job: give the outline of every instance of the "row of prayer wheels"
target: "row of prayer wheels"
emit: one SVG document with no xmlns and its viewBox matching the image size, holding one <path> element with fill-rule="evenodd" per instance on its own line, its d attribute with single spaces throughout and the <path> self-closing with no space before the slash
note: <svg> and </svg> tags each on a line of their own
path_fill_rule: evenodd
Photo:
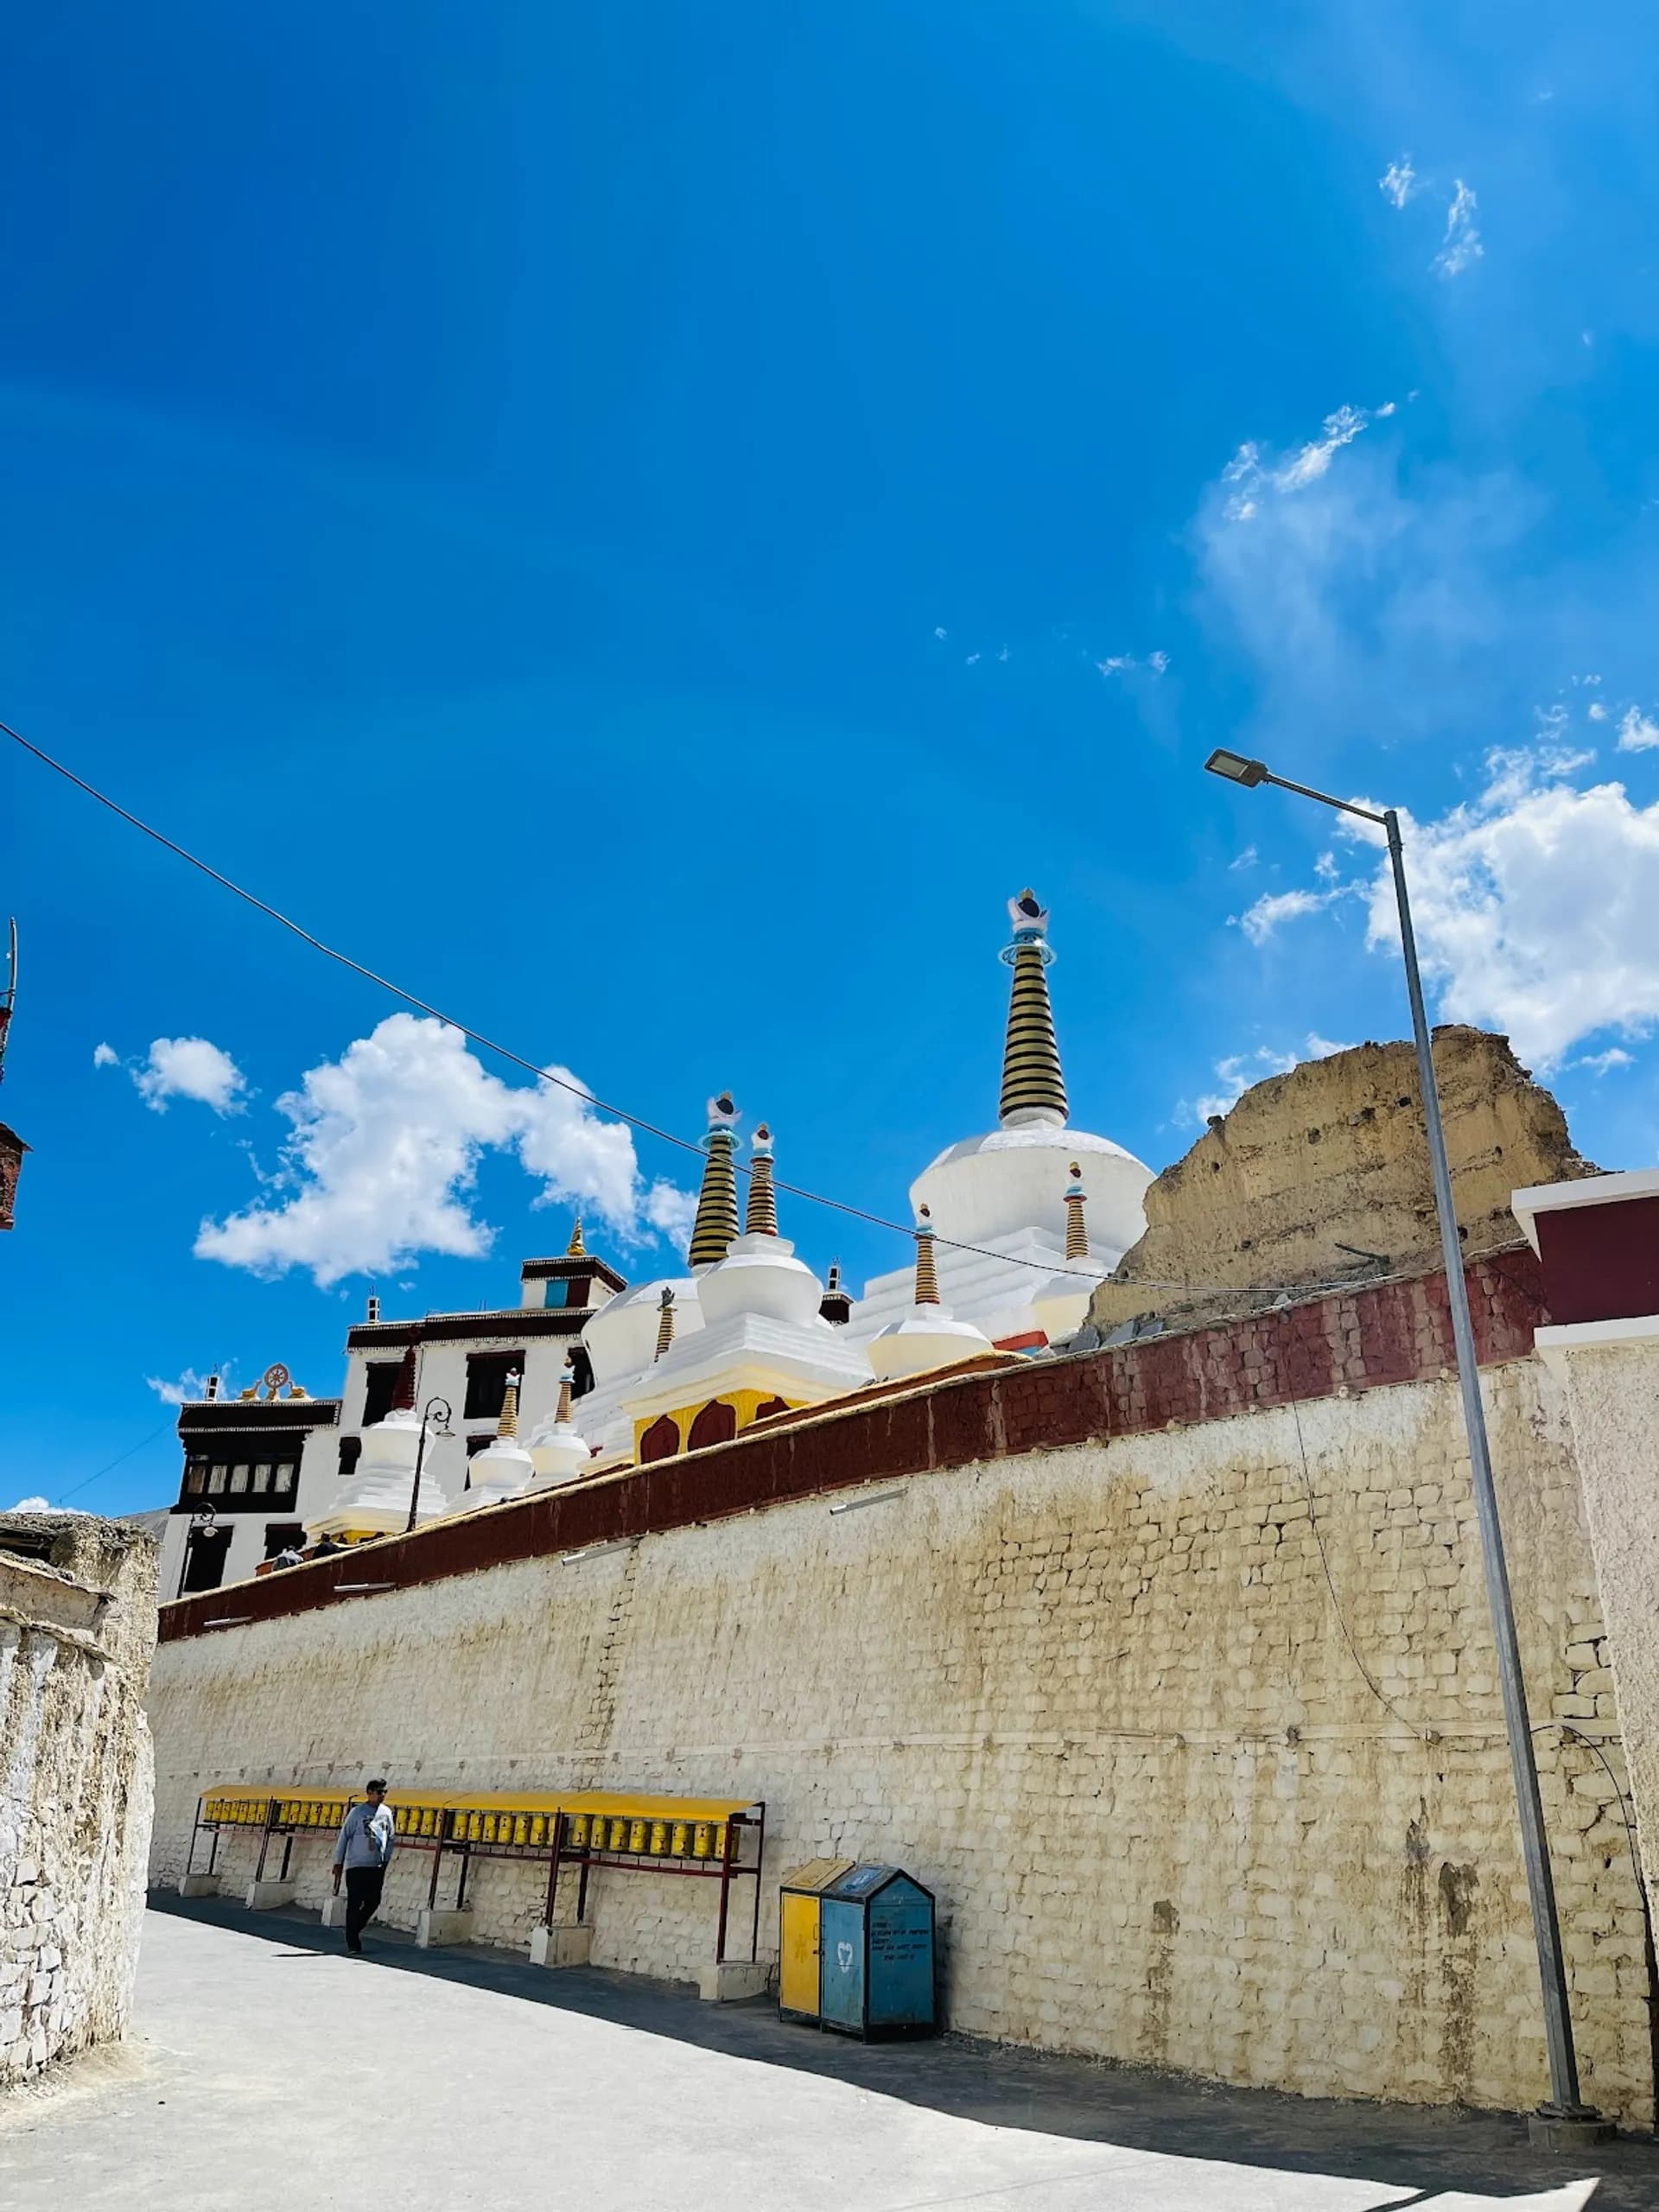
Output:
<svg viewBox="0 0 1659 2212">
<path fill-rule="evenodd" d="M 717 1821 L 678 1820 L 634 1815 L 575 1812 L 565 1816 L 566 1848 L 703 1861 L 720 1861 L 726 1852 L 728 1823 Z M 394 1829 L 397 1835 L 542 1850 L 550 1847 L 556 1814 L 392 1805 Z M 264 1827 L 274 1804 L 274 1826 L 283 1828 L 334 1830 L 342 1823 L 351 1800 L 210 1798 L 204 1802 L 203 1817 L 208 1824 Z"/>
</svg>

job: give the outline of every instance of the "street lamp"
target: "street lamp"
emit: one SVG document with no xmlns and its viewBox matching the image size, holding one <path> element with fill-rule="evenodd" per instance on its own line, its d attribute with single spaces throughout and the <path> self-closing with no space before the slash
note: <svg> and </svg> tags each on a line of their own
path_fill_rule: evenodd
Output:
<svg viewBox="0 0 1659 2212">
<path fill-rule="evenodd" d="M 1436 1079 L 1409 907 L 1398 815 L 1393 808 L 1378 812 L 1272 774 L 1262 761 L 1217 748 L 1205 764 L 1208 771 L 1244 789 L 1268 784 L 1379 825 L 1384 830 L 1394 880 L 1422 1101 L 1485 1577 L 1521 1828 L 1522 1849 L 1540 1970 L 1553 2100 L 1539 2114 L 1546 2125 L 1578 2121 L 1610 2133 L 1596 2111 L 1581 2101 L 1560 1930 L 1484 1410 Z"/>
<path fill-rule="evenodd" d="M 413 1478 L 410 1506 L 404 1533 L 413 1532 L 416 1527 L 424 1451 L 429 1424 L 435 1421 L 435 1437 L 448 1439 L 454 1433 L 449 1427 L 452 1411 L 450 1404 L 440 1396 L 435 1396 L 428 1401 L 423 1411 Z"/>
<path fill-rule="evenodd" d="M 185 1592 L 185 1584 L 191 1563 L 194 1538 L 199 1535 L 207 1535 L 214 1529 L 217 1520 L 217 1510 L 210 1501 L 204 1503 L 192 1513 L 188 1524 L 178 1588 L 175 1596 L 181 1599 Z"/>
</svg>

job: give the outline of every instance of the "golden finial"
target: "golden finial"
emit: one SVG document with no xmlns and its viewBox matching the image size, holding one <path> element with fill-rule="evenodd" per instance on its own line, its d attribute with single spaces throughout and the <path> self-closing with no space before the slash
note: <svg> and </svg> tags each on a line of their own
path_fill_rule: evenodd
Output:
<svg viewBox="0 0 1659 2212">
<path fill-rule="evenodd" d="M 674 1293 L 671 1286 L 664 1285 L 660 1297 L 658 1326 L 654 1359 L 660 1359 L 668 1350 L 673 1340 L 675 1326 L 674 1305 Z"/>
<path fill-rule="evenodd" d="M 502 1409 L 498 1423 L 497 1436 L 499 1440 L 516 1439 L 517 1433 L 520 1376 L 516 1371 L 507 1376 Z"/>
<path fill-rule="evenodd" d="M 583 1226 L 582 1216 L 577 1215 L 575 1218 L 565 1256 L 574 1257 L 587 1256 L 583 1238 Z"/>
</svg>

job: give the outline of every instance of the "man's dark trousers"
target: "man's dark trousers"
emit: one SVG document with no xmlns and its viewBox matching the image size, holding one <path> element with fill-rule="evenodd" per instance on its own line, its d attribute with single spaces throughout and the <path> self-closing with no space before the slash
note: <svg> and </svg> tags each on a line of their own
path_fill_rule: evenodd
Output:
<svg viewBox="0 0 1659 2212">
<path fill-rule="evenodd" d="M 385 1870 L 377 1867 L 347 1867 L 344 1873 L 348 1901 L 346 1919 L 346 1944 L 352 1950 L 359 1947 L 362 1931 L 378 1910 L 384 1885 Z"/>
</svg>

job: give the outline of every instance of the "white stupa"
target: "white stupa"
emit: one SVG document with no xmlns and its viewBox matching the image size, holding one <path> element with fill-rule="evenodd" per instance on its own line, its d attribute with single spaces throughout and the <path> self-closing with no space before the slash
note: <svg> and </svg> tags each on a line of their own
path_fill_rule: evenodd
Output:
<svg viewBox="0 0 1659 2212">
<path fill-rule="evenodd" d="M 416 1410 L 416 1353 L 412 1344 L 405 1351 L 391 1407 L 384 1419 L 364 1432 L 360 1455 L 352 1473 L 341 1478 L 329 1510 L 306 1523 L 307 1535 L 314 1541 L 328 1535 L 346 1542 L 406 1530 L 413 1501 L 416 1527 L 444 1516 L 450 1510 L 448 1497 L 434 1478 L 429 1459 L 421 1452 L 421 1418 Z M 414 1501 L 417 1459 L 421 1462 L 418 1501 Z"/>
<path fill-rule="evenodd" d="M 677 1299 L 662 1305 L 657 1357 L 623 1400 L 646 1457 L 694 1447 L 709 1428 L 729 1435 L 766 1411 L 821 1403 L 869 1382 L 872 1370 L 862 1347 L 820 1315 L 823 1287 L 778 1230 L 770 1135 L 763 1124 L 754 1135 L 746 1228 L 738 1235 L 732 1129 L 737 1115 L 728 1095 L 712 1103 L 708 1158 L 690 1248 L 702 1327 L 687 1337 L 677 1331 Z"/>
<path fill-rule="evenodd" d="M 518 1440 L 518 1409 L 520 1376 L 516 1372 L 508 1376 L 495 1438 L 469 1461 L 467 1486 L 455 1503 L 454 1510 L 461 1512 L 518 1495 L 532 1483 L 537 1471 L 531 1453 Z"/>
<path fill-rule="evenodd" d="M 1071 1128 L 1048 988 L 1048 914 L 1029 888 L 1008 903 L 1014 937 L 1001 956 L 1013 970 L 997 1128 L 951 1145 L 938 1155 L 910 1187 L 912 1206 L 926 1207 L 938 1234 L 937 1268 L 942 1298 L 957 1319 L 976 1324 L 994 1343 L 1037 1343 L 1052 1333 L 1036 1307 L 1041 1299 L 1062 1335 L 1078 1325 L 1094 1282 L 1106 1276 L 1145 1228 L 1142 1199 L 1153 1173 L 1123 1147 L 1103 1136 Z M 912 1303 L 912 1271 L 907 1268 L 871 1279 L 851 1318 L 850 1331 L 867 1338 L 904 1317 Z M 1067 1172 L 1074 1160 L 1083 1166 L 1091 1190 L 1090 1274 L 1066 1289 Z M 1054 1306 L 1056 1277 L 1065 1296 L 1082 1299 L 1076 1322 Z"/>
<path fill-rule="evenodd" d="M 535 1492 L 560 1486 L 577 1478 L 587 1471 L 592 1459 L 588 1443 L 573 1422 L 572 1412 L 575 1364 L 567 1354 L 561 1376 L 556 1406 L 553 1415 L 538 1425 L 530 1438 L 529 1454 L 534 1470 L 525 1491 Z"/>
<path fill-rule="evenodd" d="M 973 1324 L 955 1319 L 940 1300 L 935 1266 L 935 1230 L 925 1205 L 918 1212 L 913 1305 L 903 1318 L 886 1325 L 869 1341 L 866 1350 L 875 1376 L 882 1380 L 927 1373 L 993 1351 L 990 1340 Z"/>
</svg>

